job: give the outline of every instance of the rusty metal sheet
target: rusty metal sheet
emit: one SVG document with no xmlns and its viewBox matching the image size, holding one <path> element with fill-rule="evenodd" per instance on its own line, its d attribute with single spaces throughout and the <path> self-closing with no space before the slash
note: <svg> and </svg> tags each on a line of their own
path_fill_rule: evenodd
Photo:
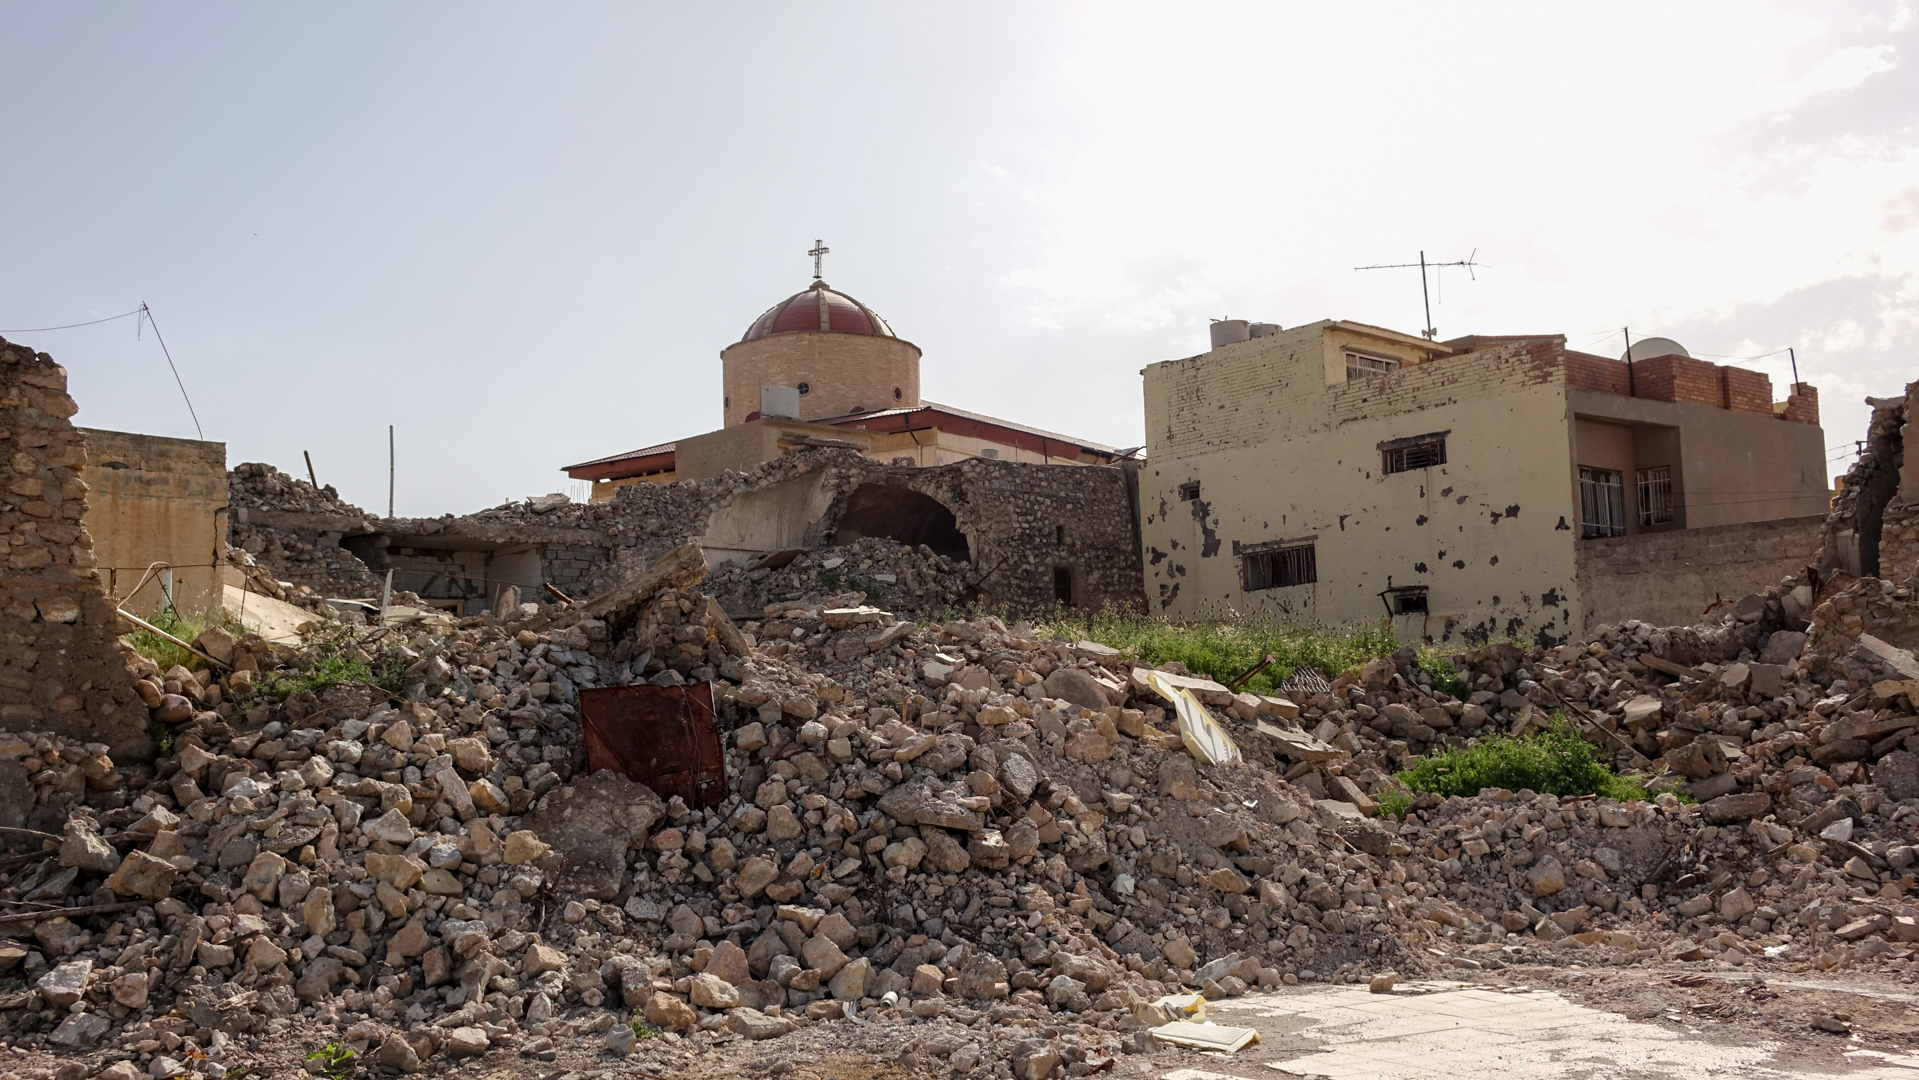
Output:
<svg viewBox="0 0 1919 1080">
<path fill-rule="evenodd" d="M 664 800 L 678 795 L 690 808 L 717 806 L 725 797 L 724 759 L 709 683 L 699 682 L 679 686 L 639 685 L 583 689 L 577 692 L 589 772 L 609 768 L 649 787 Z"/>
</svg>

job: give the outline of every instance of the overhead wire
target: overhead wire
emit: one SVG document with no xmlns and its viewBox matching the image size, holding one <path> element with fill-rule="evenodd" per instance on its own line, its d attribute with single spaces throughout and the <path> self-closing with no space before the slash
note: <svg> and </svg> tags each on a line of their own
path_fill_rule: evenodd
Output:
<svg viewBox="0 0 1919 1080">
<path fill-rule="evenodd" d="M 0 334 L 40 333 L 95 325 L 141 314 L 146 305 L 142 304 L 142 307 L 126 313 L 85 322 L 50 327 L 12 330 L 0 330 Z"/>
<path fill-rule="evenodd" d="M 139 311 L 144 317 L 146 323 L 154 328 L 157 340 L 160 344 L 167 361 L 189 410 L 190 415 L 195 425 L 200 441 L 204 441 L 204 434 L 189 396 L 175 364 L 147 304 L 143 301 L 140 306 Z"/>
</svg>

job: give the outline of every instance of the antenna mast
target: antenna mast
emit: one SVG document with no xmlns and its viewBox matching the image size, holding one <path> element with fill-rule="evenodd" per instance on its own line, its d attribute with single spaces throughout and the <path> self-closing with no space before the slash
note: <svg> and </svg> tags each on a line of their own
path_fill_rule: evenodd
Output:
<svg viewBox="0 0 1919 1080">
<path fill-rule="evenodd" d="M 1421 270 L 1422 300 L 1424 305 L 1425 319 L 1422 335 L 1429 340 L 1436 340 L 1437 330 L 1432 323 L 1430 307 L 1430 292 L 1427 279 L 1427 272 L 1429 268 L 1436 272 L 1445 267 L 1465 267 L 1476 281 L 1475 269 L 1486 265 L 1475 263 L 1476 247 L 1466 260 L 1441 263 L 1427 261 L 1424 251 L 1420 251 L 1418 263 L 1403 264 L 1378 264 L 1356 267 L 1355 271 L 1397 268 L 1417 268 Z"/>
</svg>

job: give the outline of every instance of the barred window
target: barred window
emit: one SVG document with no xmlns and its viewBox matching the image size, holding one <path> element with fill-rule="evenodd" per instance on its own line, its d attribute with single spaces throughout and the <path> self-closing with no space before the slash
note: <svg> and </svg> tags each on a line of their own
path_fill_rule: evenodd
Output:
<svg viewBox="0 0 1919 1080">
<path fill-rule="evenodd" d="M 1255 591 L 1313 583 L 1317 581 L 1315 545 L 1309 543 L 1250 553 L 1241 556 L 1246 591 Z"/>
<path fill-rule="evenodd" d="M 1643 527 L 1671 524 L 1674 520 L 1671 470 L 1669 466 L 1638 470 L 1637 485 L 1639 523 Z"/>
<path fill-rule="evenodd" d="M 1618 471 L 1581 467 L 1579 471 L 1581 534 L 1583 538 L 1616 537 L 1625 535 L 1622 474 Z"/>
<path fill-rule="evenodd" d="M 1201 492 L 1201 482 L 1196 480 L 1183 483 L 1178 487 L 1178 494 L 1181 501 L 1191 501 L 1199 499 Z"/>
<path fill-rule="evenodd" d="M 1446 431 L 1379 443 L 1382 454 L 1382 471 L 1387 475 L 1447 464 Z"/>
<path fill-rule="evenodd" d="M 1429 613 L 1427 586 L 1399 586 L 1385 589 L 1381 595 L 1386 600 L 1390 613 L 1394 615 L 1419 614 Z"/>
<path fill-rule="evenodd" d="M 1399 369 L 1402 361 L 1395 359 L 1351 351 L 1346 351 L 1345 358 L 1348 381 L 1390 373 Z"/>
</svg>

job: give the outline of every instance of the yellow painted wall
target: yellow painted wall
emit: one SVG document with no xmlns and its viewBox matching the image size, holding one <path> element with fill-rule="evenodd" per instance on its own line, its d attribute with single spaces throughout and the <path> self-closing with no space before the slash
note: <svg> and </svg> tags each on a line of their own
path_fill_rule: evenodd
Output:
<svg viewBox="0 0 1919 1080">
<path fill-rule="evenodd" d="M 174 605 L 184 612 L 204 612 L 219 602 L 219 568 L 224 562 L 228 493 L 224 444 L 82 428 L 87 440 L 88 464 L 82 475 L 89 487 L 85 525 L 93 540 L 100 580 L 136 614 L 150 616 L 165 604 L 157 579 L 130 595 L 149 566 L 157 561 L 173 564 Z"/>
<path fill-rule="evenodd" d="M 1346 382 L 1343 345 L 1357 339 L 1327 323 L 1316 323 L 1144 369 L 1148 456 L 1140 481 L 1147 597 L 1154 609 L 1179 616 L 1211 606 L 1255 608 L 1331 625 L 1381 621 L 1386 612 L 1378 593 L 1390 586 L 1427 585 L 1431 613 L 1400 628 L 1441 640 L 1569 635 L 1582 626 L 1574 590 L 1573 501 L 1564 476 L 1571 442 L 1563 373 L 1524 343 L 1418 364 L 1388 375 Z M 1309 539 L 1316 544 L 1317 584 L 1250 592 L 1243 591 L 1236 546 Z M 1384 476 L 1379 442 L 1447 430 L 1448 464 Z M 1421 344 L 1366 340 L 1364 351 L 1420 359 Z M 1200 498 L 1182 501 L 1179 487 L 1197 479 Z"/>
</svg>

